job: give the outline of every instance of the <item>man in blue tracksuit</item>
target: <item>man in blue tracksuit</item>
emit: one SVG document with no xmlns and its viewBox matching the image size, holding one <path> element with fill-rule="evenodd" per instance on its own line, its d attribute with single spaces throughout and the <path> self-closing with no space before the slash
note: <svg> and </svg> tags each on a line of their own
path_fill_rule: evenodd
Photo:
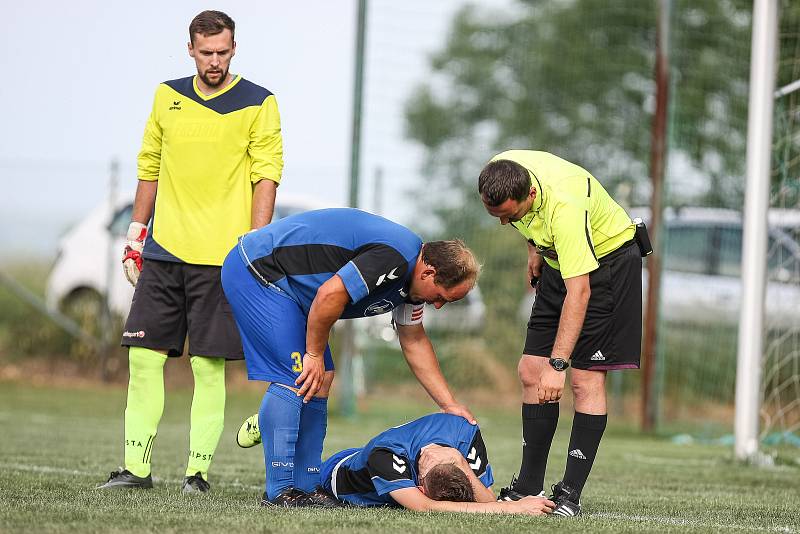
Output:
<svg viewBox="0 0 800 534">
<path fill-rule="evenodd" d="M 259 411 L 258 424 L 263 435 L 266 472 L 266 489 L 263 505 L 323 505 L 336 503 L 318 489 L 322 447 L 327 427 L 327 399 L 335 371 L 328 342 L 331 327 L 339 319 L 349 319 L 392 312 L 403 353 L 413 373 L 442 411 L 475 421 L 470 411 L 455 400 L 440 370 L 436 355 L 422 325 L 423 306 L 430 303 L 436 308 L 464 297 L 475 285 L 480 268 L 474 256 L 460 240 L 423 243 L 419 237 L 406 228 L 391 221 L 357 209 L 342 208 L 312 211 L 291 216 L 244 235 L 226 258 L 222 270 L 222 283 L 241 335 L 249 379 L 270 382 Z"/>
</svg>

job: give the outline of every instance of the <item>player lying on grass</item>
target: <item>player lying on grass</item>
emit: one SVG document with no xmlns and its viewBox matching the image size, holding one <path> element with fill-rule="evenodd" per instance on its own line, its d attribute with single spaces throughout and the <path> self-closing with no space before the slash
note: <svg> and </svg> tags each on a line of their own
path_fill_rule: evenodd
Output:
<svg viewBox="0 0 800 534">
<path fill-rule="evenodd" d="M 517 501 L 497 501 L 492 489 L 493 475 L 480 429 L 462 417 L 438 412 L 381 432 L 361 448 L 349 448 L 336 453 L 323 462 L 321 469 L 321 483 L 323 488 L 345 504 L 367 507 L 383 506 L 402 507 L 416 511 L 512 513 L 542 515 L 552 512 L 555 503 L 544 498 L 528 496 Z M 244 421 L 237 436 L 237 443 L 243 447 L 251 447 L 261 442 L 257 413 Z M 302 493 L 296 490 L 294 499 L 283 502 L 284 506 L 307 506 Z"/>
</svg>

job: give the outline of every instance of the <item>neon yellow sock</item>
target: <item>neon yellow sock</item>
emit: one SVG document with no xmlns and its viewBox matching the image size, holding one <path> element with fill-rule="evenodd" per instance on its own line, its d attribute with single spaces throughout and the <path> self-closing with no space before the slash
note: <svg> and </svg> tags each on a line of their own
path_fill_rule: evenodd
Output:
<svg viewBox="0 0 800 534">
<path fill-rule="evenodd" d="M 130 375 L 127 402 L 125 413 L 125 468 L 136 476 L 145 477 L 150 474 L 150 466 L 153 444 L 157 432 L 157 428 L 164 409 L 164 387 L 163 368 L 167 356 L 146 348 L 129 347 L 129 363 Z"/>
<path fill-rule="evenodd" d="M 226 394 L 225 385 L 225 358 L 218 358 L 195 356 L 190 359 L 195 382 L 191 413 L 190 444 L 189 458 L 186 472 L 186 476 L 190 476 L 200 472 L 205 480 L 208 480 L 208 471 L 223 429 Z"/>
</svg>

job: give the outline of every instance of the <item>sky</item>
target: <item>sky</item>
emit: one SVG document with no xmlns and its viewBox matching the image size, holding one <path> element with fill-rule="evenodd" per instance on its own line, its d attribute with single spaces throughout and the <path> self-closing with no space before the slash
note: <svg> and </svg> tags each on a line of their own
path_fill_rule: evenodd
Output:
<svg viewBox="0 0 800 534">
<path fill-rule="evenodd" d="M 225 10 L 236 22 L 237 52 L 230 70 L 272 91 L 278 100 L 284 137 L 285 167 L 280 191 L 308 196 L 326 203 L 344 205 L 348 198 L 356 10 L 356 0 L 285 2 L 217 1 L 213 6 L 186 1 L 113 2 L 94 0 L 59 3 L 37 0 L 15 3 L 0 38 L 5 54 L 6 81 L 0 90 L 6 105 L 0 140 L 0 177 L 4 192 L 0 197 L 0 263 L 12 255 L 54 256 L 57 237 L 107 197 L 110 163 L 115 157 L 120 163 L 120 190 L 132 192 L 136 185 L 136 156 L 157 83 L 193 74 L 196 69 L 186 50 L 188 22 L 203 8 Z M 413 211 L 404 194 L 419 178 L 421 150 L 404 138 L 403 108 L 410 92 L 428 74 L 428 56 L 445 42 L 449 22 L 464 0 L 409 1 L 374 0 L 369 2 L 363 124 L 361 207 L 377 211 L 403 223 Z M 384 185 L 379 199 L 374 194 L 373 178 L 380 167 Z"/>
</svg>

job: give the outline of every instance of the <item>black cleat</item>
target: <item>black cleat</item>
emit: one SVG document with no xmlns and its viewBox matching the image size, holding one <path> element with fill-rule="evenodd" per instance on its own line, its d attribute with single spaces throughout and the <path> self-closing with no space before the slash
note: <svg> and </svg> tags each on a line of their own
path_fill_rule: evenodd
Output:
<svg viewBox="0 0 800 534">
<path fill-rule="evenodd" d="M 508 487 L 501 488 L 500 493 L 497 499 L 498 502 L 505 501 L 517 501 L 529 495 L 529 494 L 522 493 L 516 490 L 515 487 L 517 484 L 517 477 L 513 475 L 511 483 Z M 544 493 L 543 491 L 538 494 L 533 496 L 540 497 L 544 497 Z"/>
<path fill-rule="evenodd" d="M 183 493 L 206 493 L 210 491 L 210 485 L 202 476 L 201 472 L 197 472 L 195 475 L 187 476 L 183 479 L 182 490 Z"/>
<path fill-rule="evenodd" d="M 153 487 L 151 474 L 146 477 L 139 477 L 127 470 L 120 468 L 120 470 L 111 472 L 107 482 L 96 487 L 96 489 L 150 489 Z"/>
<path fill-rule="evenodd" d="M 300 499 L 302 503 L 298 506 L 318 508 L 340 508 L 344 506 L 342 502 L 337 499 L 334 495 L 321 487 L 317 487 L 314 492 L 307 493 Z"/>
<path fill-rule="evenodd" d="M 556 505 L 551 515 L 570 517 L 579 516 L 581 512 L 580 497 L 580 493 L 566 485 L 562 481 L 552 486 L 552 495 L 550 498 Z"/>
<path fill-rule="evenodd" d="M 268 499 L 266 492 L 264 493 L 260 505 L 266 507 L 278 507 L 291 508 L 303 506 L 302 502 L 307 493 L 292 487 L 285 490 L 271 500 Z"/>
</svg>

